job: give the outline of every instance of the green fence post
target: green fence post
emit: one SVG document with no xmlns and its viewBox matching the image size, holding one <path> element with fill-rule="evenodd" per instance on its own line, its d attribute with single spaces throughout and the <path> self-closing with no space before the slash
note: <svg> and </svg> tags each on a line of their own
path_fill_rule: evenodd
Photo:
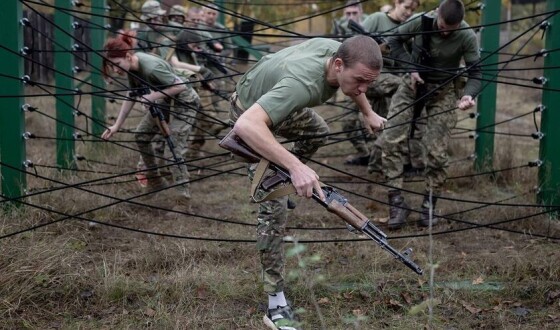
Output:
<svg viewBox="0 0 560 330">
<path fill-rule="evenodd" d="M 55 52 L 54 57 L 54 64 L 56 69 L 55 76 L 56 94 L 67 94 L 74 89 L 73 81 L 72 77 L 74 64 L 74 55 L 70 52 L 74 44 L 72 37 L 68 35 L 68 31 L 73 31 L 72 22 L 72 16 L 67 13 L 64 9 L 70 9 L 72 5 L 70 0 L 55 0 L 55 6 L 60 9 L 55 10 L 54 17 L 56 27 L 54 33 L 54 48 Z M 57 152 L 57 162 L 58 166 L 66 168 L 75 168 L 75 162 L 74 158 L 75 154 L 74 131 L 74 95 L 58 95 L 56 98 L 56 115 L 57 121 L 56 130 L 57 142 L 56 146 Z M 61 31 L 62 28 L 67 32 Z"/>
<path fill-rule="evenodd" d="M 477 110 L 478 108 L 477 127 L 485 132 L 478 132 L 475 136 L 475 149 L 476 157 L 474 165 L 476 171 L 482 172 L 493 169 L 494 139 L 494 129 L 496 108 L 497 86 L 495 82 L 487 83 L 483 79 L 482 83 L 485 87 L 478 98 Z M 483 2 L 484 7 L 482 11 L 482 25 L 485 25 L 481 32 L 481 51 L 491 52 L 499 48 L 500 25 L 485 26 L 489 24 L 500 22 L 501 16 L 501 1 L 492 0 L 488 0 Z M 495 79 L 494 75 L 498 67 L 499 56 L 496 52 L 486 58 L 482 63 L 484 67 L 482 78 L 491 80 Z M 482 56 L 486 56 L 483 52 Z"/>
<path fill-rule="evenodd" d="M 97 52 L 101 51 L 105 41 L 106 31 L 98 27 L 105 27 L 105 18 L 103 17 L 106 13 L 105 8 L 106 4 L 106 0 L 92 0 L 92 7 L 91 11 L 92 15 L 91 20 L 93 28 L 91 30 L 91 48 L 95 51 L 90 53 L 90 65 L 92 69 L 91 72 L 92 92 L 99 92 L 104 90 L 104 80 L 100 71 L 102 66 L 103 59 Z M 106 111 L 105 102 L 105 98 L 97 95 L 92 95 L 91 100 L 91 109 L 93 122 L 92 125 L 92 134 L 95 136 L 100 136 L 104 130 L 105 115 Z"/>
<path fill-rule="evenodd" d="M 0 166 L 1 182 L 1 191 L 4 196 L 10 198 L 21 196 L 26 188 L 26 178 L 24 164 L 26 154 L 23 136 L 25 125 L 25 116 L 22 110 L 23 98 L 24 93 L 22 81 L 16 80 L 24 75 L 23 58 L 17 54 L 23 46 L 23 27 L 20 23 L 22 16 L 22 5 L 20 1 L 5 1 L 0 12 L 0 21 L 4 26 L 0 39 L 0 43 L 4 48 L 0 48 L 0 83 L 2 94 L 17 97 L 0 97 L 0 161 L 7 166 Z"/>
<path fill-rule="evenodd" d="M 560 113 L 557 108 L 560 103 L 560 73 L 552 67 L 557 65 L 560 57 L 557 51 L 551 51 L 544 59 L 544 77 L 546 81 L 544 85 L 548 90 L 543 91 L 542 102 L 544 109 L 541 116 L 541 129 L 543 136 L 540 142 L 540 160 L 543 162 L 539 169 L 539 189 L 537 195 L 538 202 L 544 205 L 560 205 L 560 155 L 558 145 L 560 138 Z M 545 49 L 556 50 L 560 47 L 560 19 L 555 15 L 548 20 L 549 25 L 546 31 L 546 36 Z M 548 11 L 551 12 L 560 10 L 560 1 L 556 0 L 547 0 Z M 560 210 L 556 209 L 553 216 L 558 216 Z"/>
</svg>

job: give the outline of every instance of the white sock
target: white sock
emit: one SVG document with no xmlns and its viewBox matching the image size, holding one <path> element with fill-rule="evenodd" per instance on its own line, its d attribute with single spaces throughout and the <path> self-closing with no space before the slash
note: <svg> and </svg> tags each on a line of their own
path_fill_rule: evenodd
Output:
<svg viewBox="0 0 560 330">
<path fill-rule="evenodd" d="M 279 306 L 283 307 L 287 305 L 287 302 L 283 291 L 272 294 L 268 294 L 269 302 L 269 309 L 275 309 Z"/>
</svg>

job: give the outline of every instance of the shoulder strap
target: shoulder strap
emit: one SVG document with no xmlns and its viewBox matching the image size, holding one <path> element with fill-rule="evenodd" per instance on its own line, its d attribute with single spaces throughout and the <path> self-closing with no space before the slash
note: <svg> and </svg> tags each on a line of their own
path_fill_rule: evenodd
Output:
<svg viewBox="0 0 560 330">
<path fill-rule="evenodd" d="M 257 189 L 261 184 L 265 174 L 270 164 L 268 160 L 262 158 L 257 166 L 253 179 L 251 190 L 251 197 L 253 202 L 258 203 L 278 198 L 295 193 L 296 189 L 291 182 L 267 194 L 263 197 L 259 199 L 256 198 Z"/>
<path fill-rule="evenodd" d="M 429 17 L 425 14 L 424 13 L 421 17 L 422 23 L 422 47 L 423 47 L 425 51 L 427 56 L 429 56 L 430 52 L 430 41 L 431 33 L 429 33 L 433 31 L 434 18 L 430 17 Z"/>
</svg>

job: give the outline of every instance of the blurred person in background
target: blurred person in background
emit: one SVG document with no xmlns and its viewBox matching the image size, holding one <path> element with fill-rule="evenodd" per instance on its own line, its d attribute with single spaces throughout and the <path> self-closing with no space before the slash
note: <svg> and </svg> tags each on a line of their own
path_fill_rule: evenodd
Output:
<svg viewBox="0 0 560 330">
<path fill-rule="evenodd" d="M 405 154 L 402 147 L 407 141 L 418 114 L 412 103 L 424 96 L 427 116 L 425 132 L 421 140 L 426 149 L 427 155 L 425 178 L 424 198 L 419 209 L 420 217 L 418 224 L 424 227 L 436 224 L 438 219 L 434 214 L 437 200 L 442 193 L 447 176 L 448 158 L 448 148 L 451 131 L 457 123 L 456 109 L 467 110 L 475 105 L 474 97 L 479 93 L 481 85 L 480 50 L 476 34 L 463 19 L 465 14 L 464 3 L 459 0 L 443 0 L 436 11 L 418 14 L 399 26 L 394 35 L 388 37 L 387 41 L 392 53 L 410 73 L 405 74 L 392 100 L 388 116 L 387 129 L 382 133 L 381 144 L 383 157 L 382 170 L 389 186 L 388 195 L 390 207 L 388 225 L 391 230 L 404 227 L 411 210 L 401 194 Z M 464 60 L 467 70 L 468 79 L 461 95 L 457 96 L 453 81 L 461 67 L 461 60 Z M 407 49 L 407 43 L 412 40 L 410 52 Z"/>
</svg>

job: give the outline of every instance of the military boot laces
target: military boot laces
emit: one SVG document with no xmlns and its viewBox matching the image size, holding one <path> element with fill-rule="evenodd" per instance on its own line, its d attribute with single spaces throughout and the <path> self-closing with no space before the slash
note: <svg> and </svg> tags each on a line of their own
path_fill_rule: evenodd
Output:
<svg viewBox="0 0 560 330">
<path fill-rule="evenodd" d="M 430 201 L 429 196 L 424 196 L 424 199 L 421 208 L 420 219 L 418 225 L 424 227 L 429 227 L 430 225 L 430 220 L 432 225 L 432 226 L 437 224 L 438 223 L 438 219 L 435 214 L 435 207 L 437 199 L 438 198 L 432 196 L 432 200 L 430 204 Z M 432 208 L 431 217 L 430 216 L 430 208 Z"/>
<path fill-rule="evenodd" d="M 400 191 L 389 191 L 389 201 L 390 207 L 388 225 L 388 229 L 399 229 L 403 227 L 406 223 L 407 218 L 410 213 L 409 207 L 402 196 L 400 195 Z"/>
<path fill-rule="evenodd" d="M 274 330 L 301 330 L 299 323 L 294 313 L 289 305 L 285 306 L 279 306 L 274 309 L 268 309 L 267 312 L 263 318 L 265 325 Z"/>
</svg>

